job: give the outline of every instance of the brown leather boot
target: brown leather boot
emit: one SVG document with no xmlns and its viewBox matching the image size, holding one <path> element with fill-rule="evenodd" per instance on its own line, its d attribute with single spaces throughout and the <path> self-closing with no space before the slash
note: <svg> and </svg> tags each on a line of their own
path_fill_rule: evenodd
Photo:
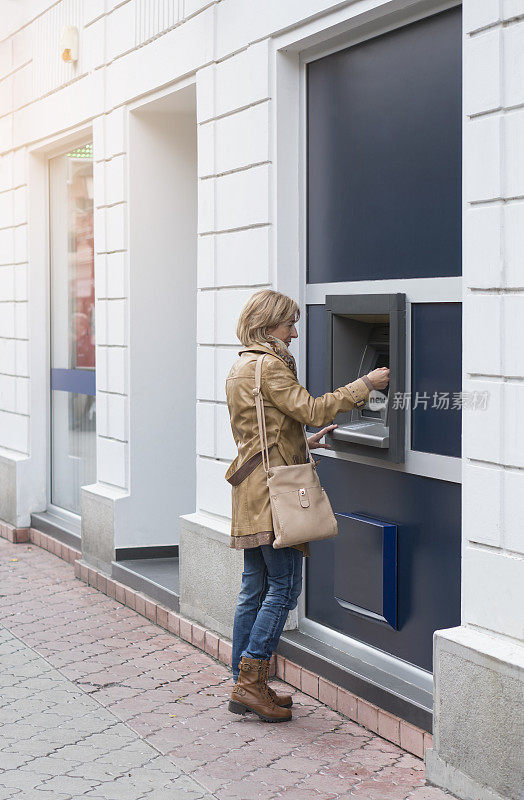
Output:
<svg viewBox="0 0 524 800">
<path fill-rule="evenodd" d="M 269 661 L 265 661 L 262 663 L 267 664 L 267 670 L 265 670 L 265 682 L 267 686 L 269 692 L 274 702 L 278 705 L 285 708 L 291 708 L 293 704 L 292 697 L 290 694 L 284 694 L 280 695 L 273 689 L 269 686 L 268 681 Z M 240 661 L 238 666 L 240 670 Z"/>
<path fill-rule="evenodd" d="M 291 720 L 291 711 L 278 705 L 273 699 L 264 678 L 264 660 L 242 657 L 240 663 L 240 670 L 238 680 L 231 692 L 228 709 L 233 713 L 242 714 L 252 711 L 261 719 L 268 722 L 282 722 Z"/>
<path fill-rule="evenodd" d="M 293 704 L 292 698 L 290 694 L 284 694 L 280 695 L 273 689 L 268 685 L 267 686 L 269 693 L 276 704 L 284 708 L 291 708 Z"/>
<path fill-rule="evenodd" d="M 293 704 L 292 697 L 290 694 L 284 694 L 280 695 L 268 685 L 269 668 L 270 662 L 268 660 L 263 662 L 264 676 L 264 680 L 266 684 L 268 690 L 274 702 L 279 706 L 287 708 L 291 708 Z"/>
</svg>

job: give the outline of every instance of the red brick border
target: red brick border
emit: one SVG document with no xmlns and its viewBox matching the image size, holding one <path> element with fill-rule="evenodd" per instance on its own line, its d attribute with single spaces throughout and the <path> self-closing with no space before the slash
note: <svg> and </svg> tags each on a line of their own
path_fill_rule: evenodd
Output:
<svg viewBox="0 0 524 800">
<path fill-rule="evenodd" d="M 14 544 L 27 543 L 31 543 L 48 551 L 58 556 L 69 563 L 73 563 L 81 557 L 80 551 L 66 545 L 54 538 L 33 528 L 17 528 L 11 524 L 0 521 L 0 537 L 5 539 Z"/>
<path fill-rule="evenodd" d="M 0 537 L 5 539 L 14 544 L 29 542 L 29 528 L 17 528 L 11 524 L 0 521 Z"/>
<path fill-rule="evenodd" d="M 231 666 L 232 646 L 230 641 L 157 603 L 150 598 L 116 581 L 82 561 L 80 552 L 33 528 L 18 528 L 0 521 L 0 536 L 13 543 L 32 543 L 73 564 L 75 577 L 147 618 L 154 623 L 209 654 L 226 665 Z M 287 659 L 279 655 L 273 655 L 271 662 L 270 673 L 380 736 L 422 759 L 426 750 L 433 747 L 433 736 L 420 728 L 416 727 Z"/>
</svg>

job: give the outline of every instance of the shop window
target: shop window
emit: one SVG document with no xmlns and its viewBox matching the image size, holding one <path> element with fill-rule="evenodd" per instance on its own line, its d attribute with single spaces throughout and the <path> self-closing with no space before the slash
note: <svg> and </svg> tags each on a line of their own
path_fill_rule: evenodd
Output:
<svg viewBox="0 0 524 800">
<path fill-rule="evenodd" d="M 313 61 L 307 66 L 308 141 L 307 280 L 311 283 L 381 279 L 455 276 L 461 273 L 461 8 L 456 7 Z"/>
<path fill-rule="evenodd" d="M 79 514 L 81 510 L 81 486 L 96 482 L 95 325 L 93 215 L 93 163 L 91 142 L 50 160 L 51 333 L 51 485 L 50 500 L 52 505 Z"/>
</svg>

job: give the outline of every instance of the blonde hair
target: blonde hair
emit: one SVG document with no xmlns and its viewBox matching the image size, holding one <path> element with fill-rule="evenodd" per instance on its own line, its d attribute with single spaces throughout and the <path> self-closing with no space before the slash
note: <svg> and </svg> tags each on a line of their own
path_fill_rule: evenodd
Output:
<svg viewBox="0 0 524 800">
<path fill-rule="evenodd" d="M 277 326 L 289 320 L 298 321 L 300 314 L 298 304 L 291 298 L 277 291 L 267 289 L 254 293 L 242 309 L 238 322 L 236 332 L 238 338 L 245 347 L 255 343 L 265 343 L 267 339 L 267 330 Z"/>
</svg>

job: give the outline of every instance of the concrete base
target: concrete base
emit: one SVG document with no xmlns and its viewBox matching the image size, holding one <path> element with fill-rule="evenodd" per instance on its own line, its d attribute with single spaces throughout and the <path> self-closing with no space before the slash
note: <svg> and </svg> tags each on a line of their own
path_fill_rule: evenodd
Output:
<svg viewBox="0 0 524 800">
<path fill-rule="evenodd" d="M 179 547 L 180 581 L 179 585 L 181 614 L 226 637 L 232 639 L 234 614 L 241 581 L 243 566 L 243 552 L 229 548 L 230 535 L 228 522 L 205 515 L 197 513 L 180 517 L 180 538 Z M 289 630 L 297 627 L 297 609 L 289 613 L 285 628 Z"/>
<path fill-rule="evenodd" d="M 31 513 L 43 511 L 46 507 L 46 495 L 45 472 L 37 457 L 29 457 L 25 454 L 13 452 L 0 447 L 0 518 L 16 528 L 28 528 L 31 523 Z"/>
<path fill-rule="evenodd" d="M 16 501 L 17 493 L 17 464 L 15 460 L 0 456 L 0 518 L 12 525 L 17 526 L 17 505 Z"/>
<path fill-rule="evenodd" d="M 94 484 L 81 487 L 81 519 L 82 541 L 82 553 L 85 563 L 102 571 L 107 574 L 111 574 L 111 562 L 115 560 L 115 536 L 117 525 L 117 507 L 119 502 L 124 502 L 130 496 L 122 490 L 99 484 Z"/>
<path fill-rule="evenodd" d="M 431 783 L 448 790 L 464 800 L 521 800 L 524 781 L 524 769 L 522 757 L 522 738 L 524 726 L 524 648 L 518 643 L 496 635 L 462 626 L 435 632 L 433 640 L 435 685 L 433 734 L 435 748 L 426 752 L 426 777 Z"/>
<path fill-rule="evenodd" d="M 508 796 L 503 796 L 480 784 L 441 759 L 434 749 L 428 749 L 425 753 L 426 776 L 428 783 L 452 791 L 456 796 L 465 800 L 509 800 Z"/>
</svg>

